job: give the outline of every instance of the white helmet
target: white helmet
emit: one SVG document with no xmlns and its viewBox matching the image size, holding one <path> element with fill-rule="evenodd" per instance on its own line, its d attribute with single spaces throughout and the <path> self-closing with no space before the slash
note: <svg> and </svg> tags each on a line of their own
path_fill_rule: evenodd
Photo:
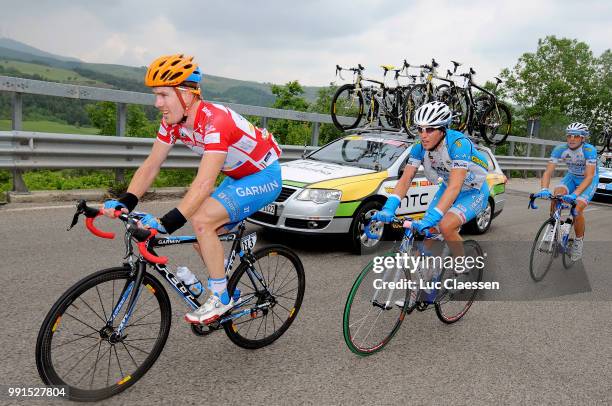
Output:
<svg viewBox="0 0 612 406">
<path fill-rule="evenodd" d="M 414 114 L 414 124 L 423 127 L 448 127 L 452 120 L 452 113 L 449 107 L 444 103 L 437 101 L 430 102 L 423 105 L 416 110 Z"/>
<path fill-rule="evenodd" d="M 575 122 L 570 124 L 569 124 L 566 129 L 566 134 L 569 135 L 576 135 L 580 136 L 585 137 L 589 135 L 589 131 L 587 126 L 584 124 L 579 122 Z"/>
</svg>

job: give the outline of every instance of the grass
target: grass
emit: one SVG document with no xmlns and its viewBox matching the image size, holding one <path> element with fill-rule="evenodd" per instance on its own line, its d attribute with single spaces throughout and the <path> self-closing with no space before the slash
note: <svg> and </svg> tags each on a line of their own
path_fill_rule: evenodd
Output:
<svg viewBox="0 0 612 406">
<path fill-rule="evenodd" d="M 36 74 L 48 80 L 53 81 L 86 85 L 91 86 L 101 86 L 108 87 L 104 83 L 84 77 L 71 70 L 59 68 L 33 63 L 9 60 L 4 59 L 0 59 L 0 65 L 6 68 L 13 68 L 25 74 L 32 75 Z"/>
<path fill-rule="evenodd" d="M 107 189 L 121 187 L 115 181 L 115 174 L 113 170 L 94 170 L 72 169 L 65 169 L 61 170 L 35 170 L 27 171 L 22 175 L 27 187 L 30 191 L 41 190 L 67 190 L 90 189 Z M 196 169 L 162 169 L 153 184 L 153 187 L 189 186 L 196 174 Z M 8 191 L 12 189 L 12 179 L 10 170 L 0 170 L 0 192 Z M 125 175 L 127 182 L 133 175 L 135 170 L 128 170 Z"/>
<path fill-rule="evenodd" d="M 46 132 L 53 133 L 78 134 L 96 135 L 100 132 L 97 128 L 91 127 L 79 127 L 69 124 L 51 121 L 24 121 L 22 124 L 22 130 L 25 131 Z M 11 120 L 0 120 L 0 131 L 11 131 Z"/>
</svg>

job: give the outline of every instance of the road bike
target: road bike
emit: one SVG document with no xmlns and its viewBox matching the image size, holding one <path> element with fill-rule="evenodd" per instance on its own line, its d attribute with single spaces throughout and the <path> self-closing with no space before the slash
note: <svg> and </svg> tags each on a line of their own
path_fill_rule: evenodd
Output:
<svg viewBox="0 0 612 406">
<path fill-rule="evenodd" d="M 474 301 L 479 291 L 475 286 L 482 280 L 484 265 L 465 268 L 458 272 L 458 268 L 439 266 L 426 266 L 422 264 L 435 263 L 435 258 L 447 258 L 450 252 L 446 244 L 436 246 L 441 253 L 438 257 L 432 256 L 431 247 L 415 241 L 416 232 L 412 227 L 412 222 L 410 218 L 399 219 L 395 217 L 393 224 L 404 228 L 404 235 L 399 247 L 373 259 L 358 275 L 349 292 L 343 312 L 343 335 L 346 344 L 351 351 L 359 355 L 370 355 L 379 351 L 388 344 L 399 329 L 406 316 L 415 311 L 425 311 L 433 306 L 439 319 L 446 324 L 455 323 L 465 315 Z M 483 251 L 476 241 L 470 240 L 463 243 L 464 257 L 483 258 Z M 384 226 L 381 222 L 369 221 L 364 230 L 366 238 L 373 239 L 381 238 Z M 425 231 L 425 237 L 429 239 L 441 240 L 441 235 Z M 417 265 L 409 269 L 405 265 L 408 258 L 414 258 Z M 388 260 L 392 265 L 381 268 Z M 398 255 L 406 261 L 397 261 Z M 434 259 L 428 263 L 427 257 Z"/>
<path fill-rule="evenodd" d="M 364 86 L 362 82 L 366 81 L 376 83 L 382 86 L 382 82 L 377 81 L 364 78 L 363 73 L 365 69 L 360 63 L 357 67 L 349 68 L 343 68 L 336 64 L 336 74 L 342 78 L 341 73 L 344 70 L 352 72 L 354 77 L 353 83 L 340 86 L 337 90 L 332 99 L 331 108 L 331 117 L 335 126 L 342 131 L 355 128 L 359 125 L 364 115 L 364 109 L 367 108 L 365 114 L 369 121 L 378 116 L 378 106 L 371 94 L 373 90 L 373 86 Z M 343 124 L 340 117 L 345 117 Z"/>
<path fill-rule="evenodd" d="M 454 71 L 447 70 L 447 78 L 440 79 L 449 83 L 440 85 L 436 90 L 437 98 L 450 106 L 454 114 L 453 125 L 460 131 L 465 131 L 469 134 L 475 136 L 477 131 L 479 136 L 491 145 L 501 145 L 510 134 L 512 117 L 509 107 L 498 101 L 496 94 L 498 86 L 503 82 L 500 78 L 495 77 L 496 83 L 492 92 L 474 83 L 473 76 L 477 73 L 470 67 L 468 72 L 457 75 L 456 70 L 460 63 L 452 61 L 454 65 Z M 454 81 L 450 80 L 452 76 L 458 76 L 464 78 L 464 86 L 458 86 Z M 473 88 L 480 93 L 474 96 Z"/>
<path fill-rule="evenodd" d="M 146 213 L 121 214 L 118 210 L 116 214 L 125 226 L 125 261 L 121 266 L 102 270 L 85 277 L 67 290 L 54 304 L 43 321 L 37 339 L 35 355 L 38 373 L 45 384 L 67 386 L 70 399 L 80 401 L 97 401 L 120 393 L 138 381 L 151 367 L 162 352 L 170 331 L 172 315 L 170 298 L 159 278 L 167 282 L 190 309 L 197 309 L 202 304 L 167 267 L 168 258 L 156 254 L 154 249 L 198 242 L 195 236 L 158 236 L 157 230 L 139 228 L 139 221 Z M 273 245 L 254 250 L 257 239 L 256 232 L 244 236 L 245 224 L 240 221 L 236 230 L 219 236 L 220 240 L 233 243 L 225 267 L 226 274 L 230 275 L 227 289 L 236 304 L 216 321 L 208 325 L 191 325 L 192 332 L 198 336 L 205 336 L 222 328 L 233 343 L 246 349 L 256 349 L 269 345 L 282 336 L 294 321 L 301 307 L 305 286 L 304 269 L 299 257 L 285 246 Z M 87 229 L 97 237 L 112 239 L 116 234 L 99 230 L 94 224 L 94 219 L 103 213 L 96 208 L 89 207 L 85 201 L 80 201 L 69 230 L 75 225 L 81 215 L 85 216 Z M 234 261 L 238 255 L 240 264 L 232 271 Z M 136 253 L 133 244 L 139 249 Z"/>
<path fill-rule="evenodd" d="M 574 263 L 571 256 L 574 239 L 572 233 L 575 215 L 575 202 L 568 204 L 563 201 L 561 194 L 544 200 L 552 200 L 554 207 L 549 219 L 546 220 L 539 229 L 532 245 L 529 269 L 531 278 L 537 282 L 541 281 L 548 272 L 554 259 L 561 255 L 563 264 L 566 269 L 571 267 Z M 528 208 L 535 209 L 539 208 L 535 204 L 536 197 L 531 193 Z M 571 217 L 567 217 L 566 220 L 562 220 L 564 209 L 570 209 L 570 213 Z"/>
<path fill-rule="evenodd" d="M 392 130 L 400 130 L 402 121 L 402 107 L 407 87 L 400 85 L 399 80 L 401 69 L 396 69 L 391 65 L 381 65 L 383 72 L 383 81 L 363 77 L 364 67 L 359 64 L 356 68 L 346 68 L 336 65 L 336 74 L 342 78 L 341 73 L 344 70 L 353 72 L 354 76 L 353 83 L 344 85 L 338 88 L 332 99 L 331 108 L 332 121 L 337 128 L 343 131 L 358 127 L 364 117 L 366 118 L 366 127 L 378 125 L 382 128 Z M 390 71 L 394 72 L 395 87 L 388 87 L 384 81 Z M 373 83 L 365 86 L 364 82 Z"/>
</svg>

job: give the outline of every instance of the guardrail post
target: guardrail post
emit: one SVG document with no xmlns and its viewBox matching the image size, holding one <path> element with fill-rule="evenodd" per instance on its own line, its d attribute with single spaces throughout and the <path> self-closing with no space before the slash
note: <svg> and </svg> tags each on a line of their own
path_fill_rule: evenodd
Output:
<svg viewBox="0 0 612 406">
<path fill-rule="evenodd" d="M 527 143 L 527 146 L 526 157 L 530 157 L 531 153 L 531 143 Z M 528 172 L 529 171 L 525 170 L 523 172 L 523 177 L 524 179 L 528 178 Z"/>
<path fill-rule="evenodd" d="M 268 118 L 269 117 L 261 117 L 261 128 L 266 128 L 267 130 Z"/>
<path fill-rule="evenodd" d="M 508 151 L 508 156 L 514 156 L 515 147 L 515 143 L 514 141 L 510 141 Z"/>
<path fill-rule="evenodd" d="M 126 103 L 117 103 L 116 131 L 116 136 L 124 137 L 126 132 L 127 112 L 127 107 Z M 125 182 L 125 169 L 115 169 L 115 180 L 117 183 L 121 183 Z"/>
<path fill-rule="evenodd" d="M 540 149 L 540 156 L 541 158 L 545 158 L 546 156 L 546 146 L 545 144 L 541 144 Z M 541 178 L 543 176 L 543 172 L 545 172 L 541 170 L 539 171 L 538 172 L 538 176 Z"/>
<path fill-rule="evenodd" d="M 22 93 L 17 92 L 13 92 L 12 97 L 12 130 L 16 131 L 20 131 L 22 128 L 23 108 L 22 97 Z M 17 168 L 12 169 L 13 183 L 12 191 L 19 193 L 30 193 L 22 177 L 22 171 Z"/>
<path fill-rule="evenodd" d="M 313 146 L 318 146 L 319 138 L 319 133 L 320 123 L 318 122 L 314 122 L 313 121 L 312 126 L 311 142 L 310 145 Z"/>
</svg>

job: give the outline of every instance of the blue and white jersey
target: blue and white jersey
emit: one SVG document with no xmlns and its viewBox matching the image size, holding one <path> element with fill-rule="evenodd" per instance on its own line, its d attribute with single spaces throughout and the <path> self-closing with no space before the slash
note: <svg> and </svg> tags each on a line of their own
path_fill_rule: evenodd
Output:
<svg viewBox="0 0 612 406">
<path fill-rule="evenodd" d="M 597 152 L 594 146 L 584 142 L 583 145 L 575 150 L 571 150 L 567 144 L 564 144 L 556 146 L 551 153 L 550 162 L 556 164 L 563 161 L 568 167 L 569 173 L 575 176 L 584 177 L 585 171 L 587 165 L 594 165 L 596 169 L 595 174 L 598 174 L 597 161 Z"/>
<path fill-rule="evenodd" d="M 449 129 L 438 147 L 433 151 L 426 151 L 420 142 L 416 143 L 410 151 L 408 164 L 417 168 L 422 164 L 424 168 L 425 175 L 430 182 L 437 183 L 441 177 L 443 182 L 447 186 L 451 170 L 456 168 L 468 170 L 461 190 L 480 189 L 486 179 L 488 172 L 488 165 L 486 156 L 475 148 L 474 144 L 462 133 Z"/>
</svg>

